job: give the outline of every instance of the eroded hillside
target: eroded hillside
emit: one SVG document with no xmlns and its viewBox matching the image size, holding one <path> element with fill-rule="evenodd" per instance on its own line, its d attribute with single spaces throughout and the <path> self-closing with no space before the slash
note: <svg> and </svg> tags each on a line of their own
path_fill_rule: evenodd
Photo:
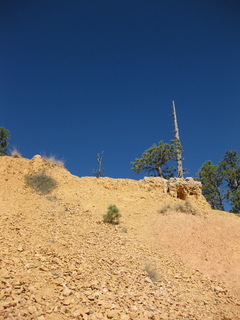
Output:
<svg viewBox="0 0 240 320">
<path fill-rule="evenodd" d="M 120 179 L 85 177 L 80 178 L 72 175 L 65 169 L 45 161 L 39 155 L 30 160 L 22 158 L 0 157 L 0 170 L 1 174 L 0 189 L 1 205 L 0 226 L 0 281 L 0 319 L 36 319 L 40 320 L 83 319 L 216 319 L 240 319 L 240 279 L 238 267 L 240 263 L 240 219 L 232 214 L 212 211 L 201 194 L 201 186 L 190 178 L 183 181 L 175 179 L 168 181 L 158 178 L 146 178 L 140 181 Z M 57 186 L 50 194 L 40 195 L 27 186 L 24 177 L 33 173 L 44 173 L 57 181 Z M 103 223 L 102 216 L 110 204 L 115 204 L 120 210 L 122 216 L 120 225 L 115 226 Z"/>
</svg>

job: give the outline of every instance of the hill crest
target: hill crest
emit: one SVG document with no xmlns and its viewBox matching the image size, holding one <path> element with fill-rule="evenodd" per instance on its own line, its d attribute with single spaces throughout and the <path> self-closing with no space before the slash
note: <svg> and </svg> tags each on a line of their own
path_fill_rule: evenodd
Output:
<svg viewBox="0 0 240 320">
<path fill-rule="evenodd" d="M 240 261 L 239 249 L 240 239 L 239 232 L 240 220 L 231 214 L 211 210 L 205 199 L 201 194 L 201 185 L 190 178 L 184 180 L 174 179 L 169 181 L 151 177 L 138 181 L 127 179 L 117 179 L 73 176 L 64 168 L 47 162 L 38 155 L 31 160 L 22 158 L 0 157 L 0 170 L 2 178 L 0 182 L 1 210 L 0 222 L 1 286 L 0 318 L 37 319 L 41 320 L 62 319 L 157 319 L 240 319 L 240 312 L 237 298 L 240 294 L 240 289 L 238 268 Z M 24 176 L 38 172 L 44 172 L 56 180 L 58 185 L 50 194 L 40 195 L 26 185 Z M 114 226 L 103 223 L 102 217 L 110 204 L 116 204 L 122 215 L 120 225 Z M 188 201 L 195 210 L 195 214 L 175 210 Z M 164 205 L 168 206 L 167 211 L 163 212 Z"/>
</svg>

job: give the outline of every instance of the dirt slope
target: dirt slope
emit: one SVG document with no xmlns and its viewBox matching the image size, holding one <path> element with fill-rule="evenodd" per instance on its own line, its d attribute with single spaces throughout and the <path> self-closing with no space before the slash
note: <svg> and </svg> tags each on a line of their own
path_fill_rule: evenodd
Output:
<svg viewBox="0 0 240 320">
<path fill-rule="evenodd" d="M 83 319 L 87 320 L 104 319 L 222 319 L 240 319 L 240 277 L 239 273 L 240 253 L 240 219 L 234 215 L 211 210 L 201 194 L 199 185 L 195 185 L 191 180 L 182 182 L 176 181 L 167 182 L 154 178 L 149 178 L 139 181 L 120 179 L 85 177 L 79 178 L 70 174 L 66 169 L 47 163 L 38 155 L 31 160 L 22 158 L 0 157 L 0 208 L 0 319 L 35 319 L 42 320 Z M 24 175 L 43 170 L 57 181 L 59 186 L 48 195 L 40 195 L 25 185 Z M 121 224 L 115 227 L 102 222 L 102 217 L 110 204 L 116 204 L 122 213 Z M 176 212 L 174 208 L 185 203 L 190 201 L 192 207 L 196 209 L 196 215 Z M 161 213 L 161 207 L 167 204 L 171 207 L 168 211 Z"/>
</svg>

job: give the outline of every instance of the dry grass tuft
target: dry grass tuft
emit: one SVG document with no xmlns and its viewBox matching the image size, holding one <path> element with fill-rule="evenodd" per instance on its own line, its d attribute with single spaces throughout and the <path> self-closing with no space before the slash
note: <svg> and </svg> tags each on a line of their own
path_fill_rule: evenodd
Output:
<svg viewBox="0 0 240 320">
<path fill-rule="evenodd" d="M 17 149 L 13 149 L 11 152 L 11 156 L 14 158 L 21 158 L 22 157 L 20 153 Z"/>
<path fill-rule="evenodd" d="M 168 213 L 172 211 L 179 212 L 194 215 L 198 214 L 198 210 L 196 208 L 192 203 L 190 200 L 185 200 L 185 201 L 174 204 L 169 204 L 167 203 L 162 206 L 158 211 L 160 213 L 164 215 L 170 214 Z"/>
<path fill-rule="evenodd" d="M 54 157 L 56 156 L 49 156 L 51 157 L 43 156 L 42 158 L 45 163 L 56 166 L 61 167 L 65 168 L 63 167 L 65 167 L 64 161 L 60 160 L 58 160 Z"/>
<path fill-rule="evenodd" d="M 158 211 L 158 213 L 160 213 L 164 215 L 170 214 L 169 213 L 172 209 L 172 205 L 170 204 L 164 204 Z"/>
</svg>

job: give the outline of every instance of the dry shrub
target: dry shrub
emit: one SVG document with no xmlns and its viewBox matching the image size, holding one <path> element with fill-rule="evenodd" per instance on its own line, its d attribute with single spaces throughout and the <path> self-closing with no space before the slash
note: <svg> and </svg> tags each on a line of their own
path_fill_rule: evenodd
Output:
<svg viewBox="0 0 240 320">
<path fill-rule="evenodd" d="M 160 213 L 164 215 L 166 215 L 171 211 L 180 212 L 188 214 L 196 215 L 198 212 L 198 211 L 195 206 L 194 206 L 190 200 L 184 200 L 186 201 L 179 202 L 175 204 L 165 204 L 157 211 Z"/>
<path fill-rule="evenodd" d="M 157 211 L 160 213 L 164 215 L 167 215 L 169 212 L 170 210 L 171 212 L 172 208 L 171 204 L 165 204 Z"/>
<path fill-rule="evenodd" d="M 54 157 L 56 156 L 49 156 L 51 157 L 43 156 L 42 158 L 45 163 L 56 166 L 63 167 L 64 169 L 65 163 L 64 165 L 64 161 L 60 160 L 58 160 Z"/>
<path fill-rule="evenodd" d="M 20 152 L 16 149 L 15 149 L 11 151 L 11 156 L 14 158 L 21 158 L 21 156 Z"/>
<path fill-rule="evenodd" d="M 57 187 L 57 181 L 53 178 L 47 175 L 46 175 L 44 171 L 41 171 L 41 172 L 28 175 L 25 175 L 25 179 L 26 185 L 30 187 L 36 191 L 38 193 L 43 195 L 48 194 L 54 189 Z"/>
<path fill-rule="evenodd" d="M 145 270 L 150 278 L 152 282 L 157 282 L 159 278 L 158 274 L 155 268 L 149 263 L 147 265 L 146 263 Z"/>
<path fill-rule="evenodd" d="M 197 214 L 197 210 L 193 205 L 190 200 L 186 200 L 182 205 L 182 203 L 175 207 L 175 211 L 195 215 Z"/>
</svg>

